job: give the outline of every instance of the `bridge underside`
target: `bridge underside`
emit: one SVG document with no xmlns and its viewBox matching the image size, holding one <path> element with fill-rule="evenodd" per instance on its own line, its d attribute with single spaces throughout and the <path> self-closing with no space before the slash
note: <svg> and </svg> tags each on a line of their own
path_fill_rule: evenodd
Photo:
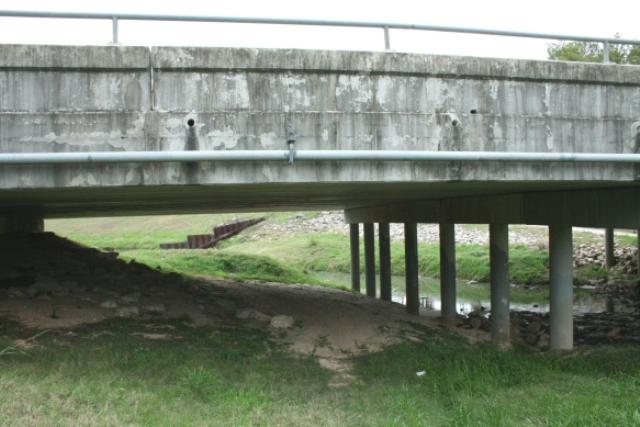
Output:
<svg viewBox="0 0 640 427">
<path fill-rule="evenodd" d="M 498 221 L 512 223 L 549 224 L 555 219 L 568 214 L 567 220 L 577 226 L 603 226 L 640 227 L 640 206 L 640 186 L 635 183 L 570 181 L 566 182 L 486 182 L 428 182 L 276 183 L 207 185 L 100 187 L 89 187 L 46 189 L 21 189 L 0 191 L 0 215 L 12 215 L 28 212 L 49 218 L 64 217 L 137 215 L 182 213 L 276 211 L 326 209 L 345 210 L 349 222 L 403 222 L 409 220 L 417 222 L 450 222 L 485 223 Z"/>
</svg>

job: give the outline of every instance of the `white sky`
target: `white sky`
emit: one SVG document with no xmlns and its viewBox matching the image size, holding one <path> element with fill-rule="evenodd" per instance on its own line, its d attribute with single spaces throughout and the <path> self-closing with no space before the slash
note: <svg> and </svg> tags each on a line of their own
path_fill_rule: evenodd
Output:
<svg viewBox="0 0 640 427">
<path fill-rule="evenodd" d="M 415 0 L 360 1 L 338 0 L 295 1 L 291 0 L 184 0 L 180 1 L 140 0 L 79 1 L 75 0 L 0 0 L 0 10 L 24 10 L 201 15 L 396 22 L 448 26 L 461 26 L 531 32 L 610 37 L 617 33 L 627 39 L 640 39 L 640 0 L 579 1 L 547 0 L 530 1 L 480 0 L 419 1 Z M 384 50 L 383 30 L 200 23 L 135 22 L 120 22 L 120 43 L 127 45 L 241 46 L 254 47 L 365 50 Z M 542 59 L 546 57 L 546 48 L 549 41 L 411 31 L 391 30 L 391 49 L 406 52 Z M 77 44 L 105 44 L 111 41 L 111 23 L 107 21 L 89 21 L 15 18 L 0 18 L 0 43 Z"/>
</svg>

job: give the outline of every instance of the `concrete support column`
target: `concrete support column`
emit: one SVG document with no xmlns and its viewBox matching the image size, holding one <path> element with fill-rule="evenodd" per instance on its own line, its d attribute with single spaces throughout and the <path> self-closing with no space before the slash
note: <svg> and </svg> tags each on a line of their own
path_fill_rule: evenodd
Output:
<svg viewBox="0 0 640 427">
<path fill-rule="evenodd" d="M 390 228 L 389 223 L 379 223 L 379 252 L 380 274 L 380 297 L 382 300 L 391 301 L 392 292 L 391 279 L 391 265 L 390 242 Z"/>
<path fill-rule="evenodd" d="M 419 314 L 419 293 L 418 270 L 418 255 L 417 232 L 417 223 L 404 223 L 405 245 L 405 264 L 406 286 L 406 308 L 409 313 L 417 315 Z"/>
<path fill-rule="evenodd" d="M 451 325 L 455 325 L 457 312 L 456 289 L 455 241 L 455 228 L 454 224 L 448 223 L 439 223 L 440 252 L 440 283 L 441 305 L 441 316 L 444 322 Z"/>
<path fill-rule="evenodd" d="M 374 223 L 364 223 L 364 241 L 365 263 L 365 272 L 366 292 L 367 296 L 374 297 L 376 296 L 376 284 L 375 261 L 375 250 L 374 227 Z"/>
<path fill-rule="evenodd" d="M 490 271 L 491 293 L 491 337 L 494 344 L 501 348 L 510 347 L 510 297 L 508 263 L 509 258 L 508 253 L 508 224 L 489 224 L 490 250 Z"/>
<path fill-rule="evenodd" d="M 44 221 L 42 216 L 34 214 L 25 213 L 23 214 L 15 214 L 4 216 L 0 216 L 0 234 L 9 233 L 39 233 L 44 231 Z"/>
<path fill-rule="evenodd" d="M 549 225 L 550 284 L 550 347 L 554 350 L 569 350 L 573 348 L 573 274 L 572 229 L 570 225 Z"/>
<path fill-rule="evenodd" d="M 636 259 L 637 265 L 638 274 L 640 277 L 640 229 L 638 229 L 637 232 L 637 251 L 636 255 L 637 257 L 637 261 Z"/>
<path fill-rule="evenodd" d="M 356 224 L 350 224 L 350 242 L 351 264 L 351 290 L 360 293 L 360 265 L 359 224 L 355 223 Z"/>
<path fill-rule="evenodd" d="M 614 228 L 605 228 L 605 264 L 607 269 L 611 268 L 615 265 L 614 242 Z"/>
</svg>

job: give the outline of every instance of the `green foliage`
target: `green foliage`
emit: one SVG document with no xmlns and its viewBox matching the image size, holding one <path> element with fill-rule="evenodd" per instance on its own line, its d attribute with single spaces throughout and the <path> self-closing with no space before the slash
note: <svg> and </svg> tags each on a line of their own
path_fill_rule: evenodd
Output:
<svg viewBox="0 0 640 427">
<path fill-rule="evenodd" d="M 51 331 L 37 341 L 38 346 L 23 354 L 0 358 L 0 424 L 4 426 L 45 425 L 203 425 L 405 426 L 413 425 L 446 426 L 639 425 L 638 395 L 640 391 L 640 366 L 630 362 L 640 358 L 639 346 L 609 346 L 566 354 L 542 353 L 522 348 L 501 352 L 489 345 L 470 345 L 465 339 L 445 331 L 422 329 L 422 343 L 406 342 L 379 352 L 346 359 L 352 363 L 354 382 L 339 388 L 328 387 L 334 373 L 321 368 L 315 359 L 290 354 L 264 331 L 234 327 L 219 328 L 193 327 L 176 320 L 169 320 L 175 340 L 151 341 L 130 335 L 147 329 L 140 321 L 120 319 L 75 328 L 72 335 L 64 331 Z M 1 324 L 2 338 L 8 342 L 26 336 L 23 328 Z M 417 377 L 416 371 L 425 371 L 425 376 Z"/>
<path fill-rule="evenodd" d="M 59 220 L 46 221 L 48 229 L 90 246 L 117 248 L 125 259 L 134 258 L 153 267 L 159 266 L 165 270 L 186 274 L 217 276 L 241 279 L 259 279 L 289 283 L 308 283 L 324 285 L 332 285 L 314 278 L 314 272 L 350 272 L 349 236 L 327 233 L 289 236 L 278 239 L 250 239 L 251 233 L 258 228 L 248 230 L 239 236 L 224 242 L 219 251 L 199 251 L 180 250 L 164 251 L 156 249 L 160 242 L 181 241 L 187 233 L 203 233 L 212 224 L 227 221 L 233 217 L 226 215 L 190 215 L 185 216 L 132 217 L 111 219 Z M 539 284 L 548 282 L 548 255 L 546 250 L 515 245 L 510 247 L 510 275 L 514 284 Z M 458 245 L 456 249 L 457 271 L 459 279 L 487 282 L 489 278 L 489 253 L 487 245 Z M 420 273 L 426 277 L 439 278 L 439 249 L 437 243 L 419 245 Z M 392 274 L 404 275 L 404 245 L 400 242 L 394 242 L 391 247 L 392 255 Z M 607 273 L 601 269 L 588 267 L 576 269 L 576 283 L 583 283 L 587 280 L 605 278 Z M 589 233 L 576 233 L 576 244 L 597 243 L 602 239 Z M 636 245 L 635 236 L 618 236 L 623 245 Z M 287 221 L 294 213 L 272 215 L 270 221 Z M 364 265 L 364 249 L 361 241 L 361 265 Z"/>
<path fill-rule="evenodd" d="M 121 252 L 121 257 L 126 260 L 134 259 L 139 262 L 168 271 L 184 274 L 224 277 L 239 279 L 256 279 L 286 283 L 304 283 L 321 284 L 319 281 L 294 268 L 286 267 L 279 262 L 269 257 L 225 252 L 214 250 L 136 250 Z"/>
<path fill-rule="evenodd" d="M 604 48 L 601 43 L 583 42 L 572 41 L 570 42 L 564 42 L 552 43 L 548 45 L 547 50 L 549 59 L 565 61 L 588 62 L 603 62 L 604 54 Z M 610 61 L 619 64 L 631 64 L 640 65 L 640 45 L 609 44 L 609 52 Z M 616 39 L 620 36 L 616 34 Z"/>
<path fill-rule="evenodd" d="M 326 281 L 317 279 L 313 273 L 322 272 L 350 273 L 350 262 L 349 241 L 345 236 L 332 234 L 316 234 L 311 236 L 298 235 L 276 240 L 259 240 L 233 244 L 222 250 L 144 250 L 122 251 L 121 256 L 125 259 L 135 259 L 151 266 L 184 274 L 226 277 L 240 279 L 258 279 L 288 283 L 307 283 L 323 285 L 331 285 Z M 513 283 L 530 285 L 548 283 L 548 251 L 515 244 L 510 249 L 510 276 Z M 456 252 L 457 275 L 459 279 L 488 282 L 490 278 L 489 251 L 487 245 L 457 245 Z M 421 276 L 439 278 L 439 246 L 435 244 L 419 244 L 419 266 Z M 392 275 L 404 275 L 404 247 L 402 243 L 396 242 L 391 245 Z M 576 269 L 576 283 L 581 284 L 590 279 L 606 278 L 606 271 L 595 266 Z M 361 247 L 361 265 L 364 265 L 364 248 Z"/>
<path fill-rule="evenodd" d="M 147 249 L 157 249 L 161 243 L 177 242 L 186 241 L 187 234 L 204 234 L 210 232 L 214 226 L 240 219 L 266 217 L 270 223 L 283 223 L 294 217 L 312 217 L 315 212 L 296 212 L 274 213 L 264 213 L 239 215 L 233 214 L 207 214 L 142 216 L 99 218 L 65 219 L 48 219 L 45 223 L 46 231 L 52 231 L 59 235 L 87 245 L 102 248 L 112 248 L 118 250 Z M 260 229 L 260 224 L 245 230 L 237 239 L 243 239 Z"/>
<path fill-rule="evenodd" d="M 334 234 L 316 234 L 312 236 L 295 236 L 274 241 L 252 241 L 231 246 L 229 250 L 239 253 L 255 255 L 267 255 L 284 264 L 300 266 L 306 271 L 350 273 L 350 261 L 349 242 L 347 237 Z M 529 284 L 548 282 L 548 255 L 546 251 L 515 244 L 510 249 L 510 264 L 511 278 L 514 283 Z M 485 282 L 489 280 L 489 251 L 487 245 L 458 245 L 456 249 L 457 267 L 457 274 L 460 279 Z M 419 244 L 419 266 L 421 274 L 428 277 L 439 277 L 439 245 L 434 243 Z M 392 275 L 404 275 L 404 245 L 398 241 L 391 244 Z M 360 252 L 361 256 L 361 265 L 364 265 L 364 249 L 362 245 Z"/>
<path fill-rule="evenodd" d="M 581 285 L 587 284 L 588 280 L 601 280 L 609 278 L 609 273 L 607 269 L 601 265 L 591 264 L 587 264 L 574 268 L 574 275 L 576 284 Z"/>
<path fill-rule="evenodd" d="M 640 386 L 637 380 L 640 370 L 630 365 L 623 359 L 636 350 L 631 348 L 601 348 L 586 354 L 563 355 L 538 353 L 520 347 L 508 352 L 500 352 L 488 345 L 469 345 L 459 337 L 426 330 L 424 344 L 403 344 L 384 352 L 360 357 L 356 365 L 358 376 L 365 379 L 361 390 L 367 390 L 370 399 L 380 400 L 389 395 L 389 406 L 395 403 L 392 396 L 402 395 L 404 389 L 413 391 L 404 400 L 403 413 L 400 407 L 386 409 L 402 413 L 403 425 L 452 425 L 456 426 L 513 425 L 583 425 L 587 426 L 608 425 L 633 425 L 638 416 L 637 406 L 623 395 Z M 429 415 L 415 410 L 413 396 L 431 396 L 425 404 L 430 408 Z M 415 371 L 426 371 L 423 377 L 416 377 Z M 604 395 L 600 386 L 609 391 Z"/>
</svg>

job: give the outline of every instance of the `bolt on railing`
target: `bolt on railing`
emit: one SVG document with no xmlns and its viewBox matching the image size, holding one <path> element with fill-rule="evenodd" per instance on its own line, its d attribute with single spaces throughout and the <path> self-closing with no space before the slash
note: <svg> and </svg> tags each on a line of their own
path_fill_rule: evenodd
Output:
<svg viewBox="0 0 640 427">
<path fill-rule="evenodd" d="M 621 44 L 640 45 L 640 40 L 616 38 L 605 38 L 559 34 L 524 32 L 463 27 L 379 22 L 341 21 L 271 18 L 203 16 L 108 13 L 88 13 L 33 11 L 0 11 L 0 17 L 38 18 L 79 19 L 103 19 L 112 21 L 112 40 L 114 44 L 119 42 L 118 31 L 119 22 L 127 20 L 132 21 L 159 21 L 224 23 L 282 25 L 319 26 L 363 28 L 375 28 L 383 30 L 385 50 L 391 50 L 391 38 L 390 30 L 412 30 L 498 36 L 598 43 L 603 44 L 603 62 L 610 63 L 610 44 Z"/>
</svg>

